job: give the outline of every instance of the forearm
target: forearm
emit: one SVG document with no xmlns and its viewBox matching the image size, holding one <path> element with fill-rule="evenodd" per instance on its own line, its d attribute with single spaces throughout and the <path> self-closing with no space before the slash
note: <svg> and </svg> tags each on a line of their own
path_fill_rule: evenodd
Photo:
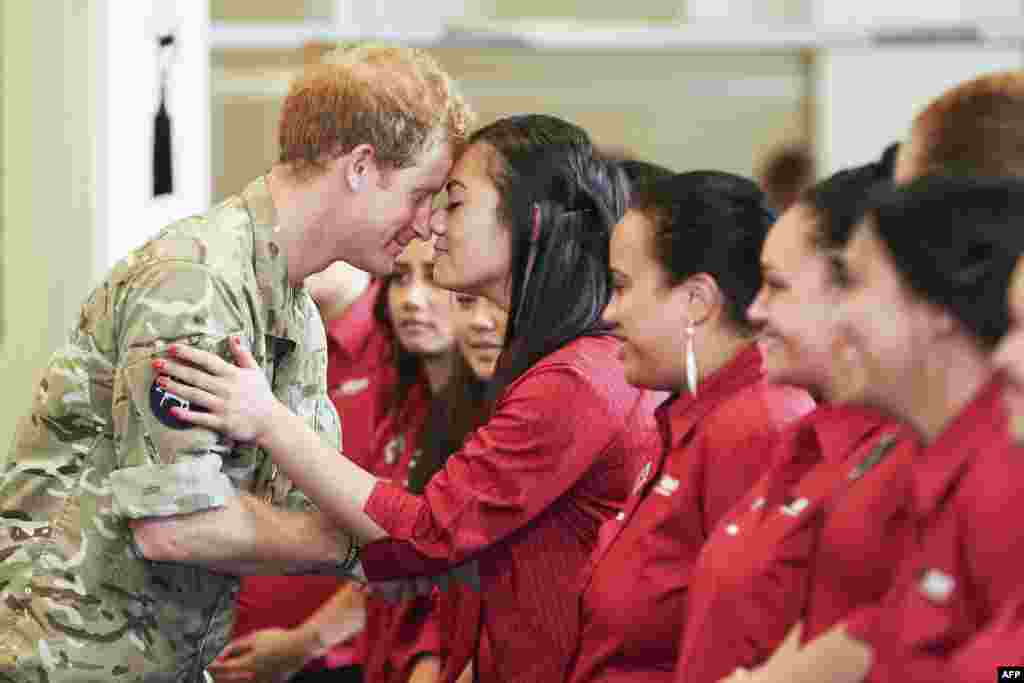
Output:
<svg viewBox="0 0 1024 683">
<path fill-rule="evenodd" d="M 409 683 L 435 683 L 440 679 L 441 669 L 441 661 L 439 656 L 430 654 L 425 654 L 416 659 L 415 663 L 410 673 Z"/>
<path fill-rule="evenodd" d="M 317 648 L 325 650 L 345 641 L 364 627 L 366 618 L 365 595 L 362 586 L 349 581 L 343 585 L 296 629 L 305 642 L 314 643 Z"/>
<path fill-rule="evenodd" d="M 139 519 L 131 523 L 137 546 L 146 558 L 158 561 L 171 561 L 202 566 L 213 571 L 236 574 L 314 573 L 335 568 L 345 561 L 349 548 L 349 537 L 320 512 L 292 512 L 269 506 L 250 496 L 233 496 L 225 506 L 186 515 Z"/>
<path fill-rule="evenodd" d="M 844 625 L 840 624 L 785 658 L 774 658 L 754 673 L 754 680 L 758 683 L 816 683 L 826 679 L 832 683 L 861 683 L 870 670 L 873 658 L 871 648 L 848 634 Z"/>
<path fill-rule="evenodd" d="M 352 532 L 366 543 L 386 537 L 387 533 L 362 511 L 377 482 L 377 478 L 345 457 L 339 458 L 337 452 L 329 448 L 305 422 L 282 405 L 278 403 L 270 424 L 259 444 L 304 493 L 328 516 L 341 527 Z"/>
</svg>

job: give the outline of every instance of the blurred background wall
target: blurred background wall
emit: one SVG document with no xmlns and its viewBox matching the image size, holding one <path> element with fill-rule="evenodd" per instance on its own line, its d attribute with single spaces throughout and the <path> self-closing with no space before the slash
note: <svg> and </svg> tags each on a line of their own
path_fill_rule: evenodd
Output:
<svg viewBox="0 0 1024 683">
<path fill-rule="evenodd" d="M 277 155 L 274 131 L 282 97 L 299 69 L 334 41 L 370 35 L 427 46 L 456 77 L 484 123 L 507 113 L 546 112 L 578 122 L 608 149 L 682 169 L 714 168 L 752 175 L 781 147 L 804 148 L 819 175 L 875 157 L 888 142 L 902 138 L 915 111 L 949 85 L 987 70 L 1021 67 L 1022 7 L 1020 0 L 569 0 L 137 0 L 0 0 L 0 370 L 4 389 L 0 407 L 0 453 L 5 453 L 16 418 L 26 409 L 35 375 L 75 321 L 82 299 L 116 259 L 174 218 L 201 211 L 270 167 Z M 162 59 L 168 63 L 167 102 L 173 122 L 174 194 L 152 197 L 152 131 Z M 158 37 L 174 34 L 173 52 L 160 52 Z"/>
</svg>

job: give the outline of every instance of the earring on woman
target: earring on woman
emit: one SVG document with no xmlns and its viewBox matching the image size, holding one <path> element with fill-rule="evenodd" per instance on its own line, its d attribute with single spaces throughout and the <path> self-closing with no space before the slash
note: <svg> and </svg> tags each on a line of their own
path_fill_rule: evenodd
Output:
<svg viewBox="0 0 1024 683">
<path fill-rule="evenodd" d="M 691 395 L 696 396 L 698 383 L 698 371 L 694 340 L 695 336 L 695 329 L 692 322 L 688 321 L 685 330 L 686 335 L 685 352 L 685 368 L 687 385 Z"/>
</svg>

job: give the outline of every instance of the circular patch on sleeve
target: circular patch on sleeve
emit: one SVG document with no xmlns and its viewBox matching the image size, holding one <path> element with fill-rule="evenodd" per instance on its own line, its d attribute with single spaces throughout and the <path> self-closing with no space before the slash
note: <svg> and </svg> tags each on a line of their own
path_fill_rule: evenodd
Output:
<svg viewBox="0 0 1024 683">
<path fill-rule="evenodd" d="M 171 429 L 180 430 L 195 427 L 192 424 L 181 420 L 171 413 L 172 408 L 181 408 L 198 412 L 209 412 L 200 406 L 192 406 L 189 401 L 178 396 L 160 386 L 155 381 L 151 386 L 149 394 L 151 411 L 161 424 Z"/>
</svg>

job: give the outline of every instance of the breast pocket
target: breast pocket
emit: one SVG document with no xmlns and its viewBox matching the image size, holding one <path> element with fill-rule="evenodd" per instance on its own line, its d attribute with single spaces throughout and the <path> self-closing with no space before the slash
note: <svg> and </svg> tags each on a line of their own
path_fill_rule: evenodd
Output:
<svg viewBox="0 0 1024 683">
<path fill-rule="evenodd" d="M 901 633 L 908 653 L 933 656 L 947 653 L 966 637 L 971 621 L 964 598 L 964 588 L 961 584 L 962 579 L 951 572 L 939 567 L 925 567 L 918 571 L 915 583 L 904 594 L 897 633 Z"/>
</svg>

